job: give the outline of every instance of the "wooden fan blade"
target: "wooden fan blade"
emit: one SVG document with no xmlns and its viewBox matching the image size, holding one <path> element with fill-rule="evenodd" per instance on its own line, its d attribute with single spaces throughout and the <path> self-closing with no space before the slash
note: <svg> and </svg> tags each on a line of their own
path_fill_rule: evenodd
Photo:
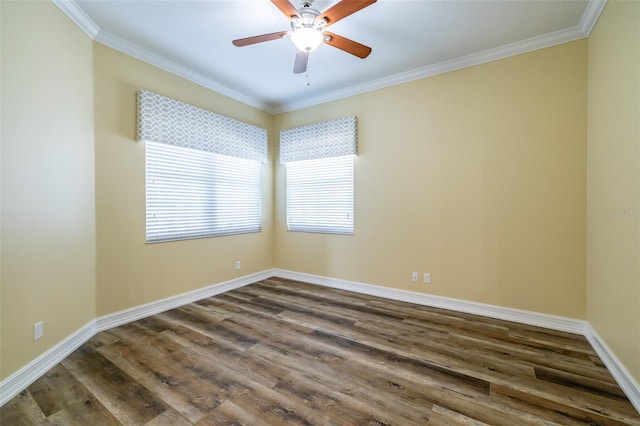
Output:
<svg viewBox="0 0 640 426">
<path fill-rule="evenodd" d="M 290 33 L 287 31 L 278 32 L 249 37 L 235 40 L 232 41 L 233 45 L 240 47 L 273 40 L 280 39 L 284 37 Z"/>
<path fill-rule="evenodd" d="M 291 18 L 299 16 L 297 9 L 287 0 L 272 0 L 272 4 L 273 2 L 287 17 L 291 19 Z"/>
<path fill-rule="evenodd" d="M 327 22 L 326 26 L 331 25 L 348 16 L 376 2 L 378 0 L 342 0 L 321 14 L 317 19 L 323 19 Z"/>
<path fill-rule="evenodd" d="M 305 51 L 302 51 L 298 50 L 296 55 L 293 72 L 296 74 L 304 73 L 306 71 L 308 62 L 308 58 L 309 52 Z"/>
<path fill-rule="evenodd" d="M 371 53 L 372 49 L 369 47 L 345 37 L 340 36 L 336 34 L 325 31 L 324 30 L 323 35 L 329 39 L 327 40 L 325 39 L 324 43 L 342 50 L 363 59 L 367 57 Z"/>
</svg>

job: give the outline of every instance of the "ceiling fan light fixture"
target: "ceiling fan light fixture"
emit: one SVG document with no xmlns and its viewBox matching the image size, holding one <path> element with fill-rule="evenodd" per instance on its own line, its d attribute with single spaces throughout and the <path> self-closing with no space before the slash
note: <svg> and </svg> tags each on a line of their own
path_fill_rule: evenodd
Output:
<svg viewBox="0 0 640 426">
<path fill-rule="evenodd" d="M 302 7 L 296 9 L 290 0 L 270 0 L 290 21 L 291 31 L 283 31 L 265 34 L 233 40 L 233 45 L 240 47 L 280 39 L 285 36 L 290 36 L 297 49 L 293 72 L 297 74 L 304 73 L 307 69 L 309 53 L 317 49 L 321 42 L 363 59 L 371 53 L 371 48 L 349 39 L 327 31 L 327 27 L 355 13 L 376 2 L 378 0 L 339 0 L 322 13 L 312 7 L 315 0 L 295 0 L 302 1 Z"/>
<path fill-rule="evenodd" d="M 315 50 L 320 44 L 323 40 L 323 36 L 321 31 L 317 29 L 310 27 L 304 27 L 295 29 L 291 35 L 291 38 L 293 42 L 300 51 L 306 52 L 310 52 Z"/>
</svg>

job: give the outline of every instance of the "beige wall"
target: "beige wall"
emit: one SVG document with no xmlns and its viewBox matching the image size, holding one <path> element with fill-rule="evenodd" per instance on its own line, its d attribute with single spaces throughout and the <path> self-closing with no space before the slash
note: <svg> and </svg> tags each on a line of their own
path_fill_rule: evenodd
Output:
<svg viewBox="0 0 640 426">
<path fill-rule="evenodd" d="M 640 383 L 640 24 L 640 1 L 625 2 L 609 1 L 588 41 L 589 62 L 588 91 L 588 146 L 587 299 L 587 320 L 634 377 Z"/>
<path fill-rule="evenodd" d="M 358 116 L 359 148 L 355 173 L 355 234 L 351 236 L 308 234 L 285 231 L 284 167 L 276 168 L 276 266 L 285 269 L 581 319 L 585 318 L 586 77 L 587 43 L 582 40 L 276 116 L 277 130 L 354 114 Z M 411 271 L 432 272 L 432 285 L 412 283 L 410 277 Z"/>
<path fill-rule="evenodd" d="M 96 152 L 97 291 L 96 300 L 98 317 L 104 315 L 267 269 L 273 266 L 272 208 L 272 164 L 263 165 L 263 229 L 262 233 L 152 244 L 145 244 L 145 174 L 144 145 L 135 141 L 136 129 L 136 91 L 141 88 L 153 91 L 269 130 L 271 136 L 271 116 L 267 114 L 99 44 L 94 45 L 95 117 Z M 235 271 L 235 260 L 241 260 L 242 270 Z"/>
<path fill-rule="evenodd" d="M 1 171 L 0 378 L 5 378 L 96 317 L 273 267 L 588 320 L 636 378 L 640 378 L 640 230 L 638 214 L 640 207 L 639 63 L 638 2 L 610 2 L 589 41 L 582 40 L 273 117 L 99 44 L 94 44 L 50 2 L 1 2 L 2 36 L 2 146 Z M 135 91 L 141 87 L 268 129 L 273 152 L 279 130 L 354 114 L 359 117 L 360 153 L 356 161 L 356 227 L 354 236 L 290 233 L 285 228 L 283 167 L 273 163 L 263 166 L 263 233 L 148 245 L 144 243 L 144 146 L 135 141 Z M 410 282 L 410 271 L 432 272 L 431 286 Z M 43 319 L 46 337 L 33 343 L 32 325 Z M 242 260 L 243 268 L 236 272 L 233 261 Z"/>
<path fill-rule="evenodd" d="M 1 275 L 2 289 L 1 324 L 2 332 L 0 377 L 5 378 L 95 318 L 95 234 L 92 54 L 92 41 L 50 2 L 2 2 L 1 47 L 2 77 L 1 134 L 2 164 Z M 33 323 L 44 321 L 44 338 L 33 342 Z"/>
</svg>

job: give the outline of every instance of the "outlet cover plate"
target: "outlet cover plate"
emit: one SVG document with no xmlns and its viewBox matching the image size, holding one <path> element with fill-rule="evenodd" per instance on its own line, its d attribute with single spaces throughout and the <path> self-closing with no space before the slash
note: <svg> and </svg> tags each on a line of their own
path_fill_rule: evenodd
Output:
<svg viewBox="0 0 640 426">
<path fill-rule="evenodd" d="M 33 329 L 34 334 L 33 339 L 36 340 L 42 338 L 43 334 L 43 323 L 44 322 L 40 321 L 34 324 L 34 331 Z"/>
</svg>

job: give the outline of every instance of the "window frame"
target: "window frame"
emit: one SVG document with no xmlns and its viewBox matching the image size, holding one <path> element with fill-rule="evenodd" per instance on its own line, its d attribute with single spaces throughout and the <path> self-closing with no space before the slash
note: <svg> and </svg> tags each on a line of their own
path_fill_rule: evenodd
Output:
<svg viewBox="0 0 640 426">
<path fill-rule="evenodd" d="M 353 235 L 355 230 L 355 155 L 349 155 L 308 160 L 286 162 L 286 223 L 287 231 L 345 235 Z M 304 169 L 309 171 L 310 175 L 304 176 Z"/>
</svg>

